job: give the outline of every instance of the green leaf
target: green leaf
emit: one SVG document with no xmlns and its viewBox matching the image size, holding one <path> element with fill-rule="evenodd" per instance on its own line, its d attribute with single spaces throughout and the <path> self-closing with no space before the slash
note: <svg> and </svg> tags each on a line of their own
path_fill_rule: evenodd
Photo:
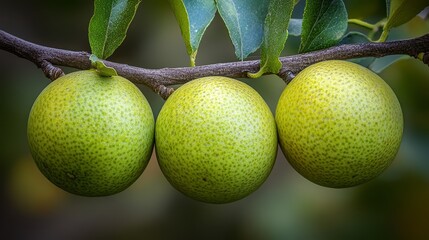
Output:
<svg viewBox="0 0 429 240">
<path fill-rule="evenodd" d="M 179 24 L 188 54 L 191 60 L 191 66 L 195 66 L 195 60 L 198 48 L 203 35 L 205 31 L 214 18 L 216 11 L 216 5 L 214 0 L 169 0 L 175 14 L 177 20 Z"/>
<path fill-rule="evenodd" d="M 389 17 L 390 13 L 390 8 L 391 0 L 386 0 L 386 16 Z"/>
<path fill-rule="evenodd" d="M 354 44 L 371 42 L 371 39 L 368 38 L 368 36 L 360 32 L 351 31 L 344 35 L 339 44 Z M 377 59 L 373 57 L 361 57 L 363 58 L 358 58 L 350 59 L 349 61 L 359 64 L 365 67 L 368 67 Z"/>
<path fill-rule="evenodd" d="M 392 64 L 402 59 L 409 58 L 409 56 L 397 55 L 386 56 L 381 58 L 369 57 L 357 58 L 349 60 L 356 63 L 361 65 L 370 69 L 376 73 L 380 73 L 381 72 Z M 341 41 L 340 44 L 351 44 L 371 42 L 367 35 L 363 34 L 359 32 L 353 32 L 353 31 L 346 34 Z"/>
<path fill-rule="evenodd" d="M 342 0 L 307 0 L 306 5 L 304 10 L 302 30 L 301 39 L 301 43 L 299 51 L 301 53 L 327 48 L 337 44 L 344 34 L 347 29 L 347 20 L 348 20 L 346 8 Z"/>
<path fill-rule="evenodd" d="M 133 19 L 138 6 L 141 0 L 94 0 L 94 13 L 89 24 L 89 40 L 92 53 L 100 58 L 105 59 L 111 55 L 122 43 L 125 38 L 128 27 Z"/>
<path fill-rule="evenodd" d="M 302 32 L 302 19 L 295 19 L 291 18 L 289 22 L 289 26 L 288 29 L 289 35 L 296 36 L 300 36 Z"/>
<path fill-rule="evenodd" d="M 409 56 L 401 55 L 391 55 L 376 59 L 369 65 L 369 69 L 370 69 L 376 73 L 380 73 L 385 69 L 396 62 L 400 60 L 406 59 L 410 57 Z"/>
<path fill-rule="evenodd" d="M 427 6 L 429 6 L 429 0 L 392 0 L 386 2 L 390 2 L 388 19 L 384 27 L 387 31 L 394 27 L 400 26 L 410 20 L 423 10 Z"/>
<path fill-rule="evenodd" d="M 99 59 L 96 55 L 92 54 L 91 55 L 89 59 L 90 59 L 92 67 L 95 68 L 98 74 L 105 77 L 117 76 L 118 75 L 115 69 L 111 67 L 106 66 L 103 61 Z"/>
<path fill-rule="evenodd" d="M 371 42 L 371 39 L 368 38 L 368 36 L 360 32 L 352 31 L 350 32 L 349 32 L 343 36 L 340 42 L 340 44 L 351 44 L 362 43 Z"/>
<path fill-rule="evenodd" d="M 235 53 L 238 59 L 242 60 L 248 56 L 251 53 L 257 50 L 260 46 L 262 42 L 264 21 L 267 14 L 269 0 L 217 0 L 217 8 L 229 32 L 230 37 L 235 48 Z"/>
<path fill-rule="evenodd" d="M 256 73 L 247 75 L 251 77 L 255 78 L 259 77 L 268 72 L 273 73 L 278 73 L 282 66 L 282 65 L 279 59 L 281 53 L 284 48 L 288 35 L 288 27 L 291 16 L 294 6 L 294 0 L 271 0 L 269 6 L 268 13 L 265 20 L 264 29 L 264 33 L 262 45 L 261 49 L 262 51 L 260 70 Z"/>
</svg>

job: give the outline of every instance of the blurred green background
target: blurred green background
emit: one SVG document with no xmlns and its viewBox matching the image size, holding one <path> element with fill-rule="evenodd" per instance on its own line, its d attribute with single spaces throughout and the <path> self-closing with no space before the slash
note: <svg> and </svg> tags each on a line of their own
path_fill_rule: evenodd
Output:
<svg viewBox="0 0 429 240">
<path fill-rule="evenodd" d="M 38 170 L 30 155 L 26 139 L 26 122 L 32 103 L 43 88 L 50 82 L 34 64 L 4 51 L 0 51 L 0 239 L 222 239 L 429 239 L 429 67 L 412 58 L 400 61 L 384 70 L 381 75 L 395 91 L 402 105 L 405 118 L 404 138 L 396 160 L 381 176 L 366 184 L 349 189 L 329 189 L 309 182 L 294 171 L 280 152 L 271 175 L 262 187 L 247 198 L 230 204 L 220 205 L 200 203 L 185 197 L 170 186 L 163 176 L 154 157 L 137 182 L 124 192 L 109 197 L 89 198 L 71 195 L 59 189 L 45 179 Z M 86 0 L 3 1 L 0 6 L 0 29 L 35 43 L 64 49 L 89 51 L 87 36 L 87 26 L 93 10 L 93 2 Z M 165 1 L 148 0 L 142 2 L 124 43 L 109 60 L 147 68 L 188 66 L 188 59 L 175 18 Z M 199 65 L 221 62 L 235 61 L 233 48 L 225 28 L 218 15 L 202 40 L 197 61 Z M 351 18 L 362 18 L 373 23 L 384 17 L 385 5 L 383 0 L 364 0 L 360 1 L 345 1 Z M 244 80 L 259 91 L 274 112 L 277 100 L 285 84 L 274 75 L 254 80 Z M 392 32 L 394 38 L 405 38 L 419 36 L 429 32 L 429 22 L 417 18 Z M 139 86 L 150 102 L 156 116 L 164 101 L 144 86 Z M 299 43 L 297 38 L 290 37 L 284 55 L 293 54 Z M 304 3 L 300 3 L 295 15 L 299 17 Z M 259 59 L 258 53 L 254 53 L 249 59 Z M 65 67 L 66 72 L 74 71 Z"/>
</svg>

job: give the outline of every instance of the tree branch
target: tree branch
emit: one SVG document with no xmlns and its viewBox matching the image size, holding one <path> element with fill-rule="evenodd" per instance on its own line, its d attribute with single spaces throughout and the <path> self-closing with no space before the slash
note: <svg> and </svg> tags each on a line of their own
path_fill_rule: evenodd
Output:
<svg viewBox="0 0 429 240">
<path fill-rule="evenodd" d="M 381 57 L 389 55 L 401 54 L 408 55 L 417 58 L 419 54 L 424 53 L 423 61 L 429 65 L 429 33 L 423 36 L 407 40 L 396 41 L 381 43 L 373 43 L 351 44 L 337 46 L 322 50 L 279 58 L 283 65 L 282 69 L 278 75 L 287 81 L 309 65 L 322 61 L 336 59 L 347 59 L 365 57 Z M 104 61 L 106 65 L 115 68 L 118 74 L 137 84 L 144 84 L 159 94 L 165 99 L 172 93 L 172 89 L 167 86 L 177 84 L 181 84 L 196 78 L 207 76 L 224 76 L 236 78 L 246 78 L 248 72 L 258 72 L 260 60 L 254 61 L 245 61 L 215 64 L 192 67 L 149 69 L 132 66 L 108 61 Z M 10 34 L 0 30 L 0 48 L 32 62 L 42 69 L 46 76 L 53 80 L 62 75 L 63 73 L 61 69 L 54 66 L 65 66 L 80 69 L 88 69 L 92 66 L 89 59 L 90 53 L 79 51 L 71 51 L 43 46 L 26 41 Z"/>
</svg>

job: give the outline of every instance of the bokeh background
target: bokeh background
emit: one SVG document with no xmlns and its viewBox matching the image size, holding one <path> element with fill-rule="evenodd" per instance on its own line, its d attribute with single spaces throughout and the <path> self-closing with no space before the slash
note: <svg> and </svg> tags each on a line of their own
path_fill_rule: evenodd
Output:
<svg viewBox="0 0 429 240">
<path fill-rule="evenodd" d="M 41 175 L 31 157 L 26 140 L 26 125 L 29 112 L 33 102 L 42 89 L 50 82 L 34 64 L 4 51 L 0 51 L 0 239 L 231 239 L 429 239 L 429 67 L 412 58 L 399 61 L 383 71 L 381 75 L 395 91 L 402 105 L 405 118 L 405 129 L 402 145 L 395 161 L 382 175 L 370 182 L 357 187 L 345 189 L 330 189 L 313 184 L 296 173 L 287 162 L 280 150 L 272 173 L 263 186 L 247 198 L 230 204 L 218 205 L 197 202 L 184 196 L 171 187 L 163 176 L 154 157 L 143 174 L 128 190 L 110 197 L 91 198 L 75 196 L 58 189 Z M 35 43 L 64 49 L 90 51 L 87 36 L 87 26 L 93 10 L 93 1 L 83 0 L 62 0 L 28 1 L 3 1 L 0 5 L 0 29 Z M 148 0 L 141 4 L 124 43 L 109 60 L 147 68 L 177 67 L 188 65 L 188 59 L 178 26 L 166 1 Z M 199 65 L 221 62 L 235 61 L 234 52 L 225 27 L 217 16 L 202 40 L 197 61 Z M 362 18 L 374 24 L 385 16 L 385 4 L 383 0 L 363 0 L 359 1 L 345 1 L 351 18 Z M 274 111 L 277 100 L 285 84 L 276 76 L 267 76 L 254 80 L 244 80 L 256 89 Z M 407 24 L 393 31 L 392 36 L 399 38 L 419 36 L 429 32 L 429 22 L 416 17 Z M 144 86 L 139 86 L 150 102 L 156 116 L 164 101 Z M 299 43 L 297 38 L 290 37 L 284 55 L 293 54 Z M 302 13 L 303 3 L 300 3 L 296 16 Z M 257 59 L 260 53 L 255 53 L 248 59 Z M 67 73 L 75 69 L 63 68 Z"/>
</svg>

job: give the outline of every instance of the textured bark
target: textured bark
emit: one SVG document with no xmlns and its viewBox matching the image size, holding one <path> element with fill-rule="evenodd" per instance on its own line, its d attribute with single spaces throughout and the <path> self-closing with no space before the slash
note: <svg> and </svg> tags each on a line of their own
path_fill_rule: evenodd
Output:
<svg viewBox="0 0 429 240">
<path fill-rule="evenodd" d="M 423 61 L 428 65 L 429 59 L 429 33 L 423 36 L 407 40 L 396 41 L 380 43 L 369 43 L 341 45 L 322 50 L 279 58 L 283 65 L 279 74 L 285 81 L 289 81 L 294 76 L 309 65 L 322 61 L 336 59 L 348 59 L 364 57 L 380 57 L 398 54 L 411 56 L 417 58 L 419 54 L 423 54 Z M 142 68 L 108 61 L 104 61 L 105 65 L 115 68 L 118 74 L 137 84 L 144 84 L 160 95 L 165 99 L 173 92 L 168 86 L 176 84 L 181 84 L 196 78 L 207 76 L 225 76 L 235 78 L 246 78 L 248 72 L 258 72 L 260 60 L 212 64 L 192 67 L 150 69 Z M 33 62 L 44 72 L 47 77 L 53 80 L 64 74 L 62 70 L 56 66 L 65 66 L 80 69 L 87 69 L 91 68 L 91 63 L 89 59 L 90 53 L 79 51 L 72 51 L 48 47 L 29 42 L 0 30 L 0 49 L 2 49 Z"/>
</svg>

